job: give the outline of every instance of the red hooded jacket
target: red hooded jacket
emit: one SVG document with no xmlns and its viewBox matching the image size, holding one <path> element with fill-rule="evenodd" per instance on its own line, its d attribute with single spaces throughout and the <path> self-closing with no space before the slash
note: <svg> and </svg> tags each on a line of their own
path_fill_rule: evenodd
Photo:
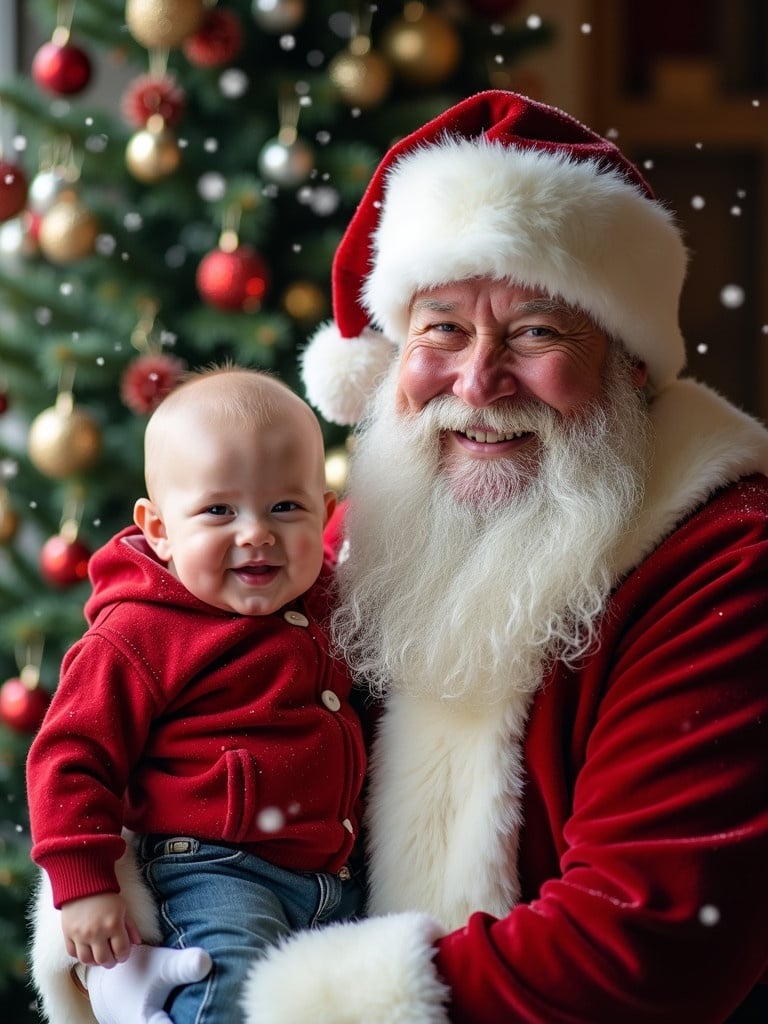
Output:
<svg viewBox="0 0 768 1024">
<path fill-rule="evenodd" d="M 90 571 L 94 591 L 86 606 L 87 632 L 65 656 L 59 685 L 42 727 L 31 748 L 27 768 L 34 860 L 49 873 L 57 906 L 70 899 L 118 889 L 113 865 L 124 849 L 121 827 L 138 832 L 183 834 L 241 845 L 272 863 L 294 870 L 337 871 L 345 864 L 358 834 L 359 800 L 365 768 L 365 747 L 359 720 L 349 701 L 351 682 L 343 664 L 331 656 L 321 624 L 329 609 L 331 573 L 327 565 L 312 590 L 273 615 L 245 617 L 218 610 L 196 599 L 157 561 L 135 527 L 122 531 L 91 558 Z"/>
</svg>

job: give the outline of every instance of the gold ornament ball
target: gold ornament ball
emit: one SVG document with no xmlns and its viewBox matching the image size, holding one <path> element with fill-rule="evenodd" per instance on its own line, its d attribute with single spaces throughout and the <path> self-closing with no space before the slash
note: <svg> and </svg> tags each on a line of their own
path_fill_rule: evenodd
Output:
<svg viewBox="0 0 768 1024">
<path fill-rule="evenodd" d="M 126 151 L 126 164 L 132 176 L 142 183 L 151 184 L 156 183 L 170 176 L 178 169 L 181 159 L 180 149 L 173 133 L 165 127 L 154 127 L 148 123 L 147 127 L 133 135 L 128 144 Z"/>
<path fill-rule="evenodd" d="M 345 447 L 335 447 L 329 449 L 326 455 L 325 466 L 326 486 L 340 495 L 344 493 L 347 484 L 349 469 L 349 453 Z"/>
<path fill-rule="evenodd" d="M 302 323 L 313 323 L 319 321 L 327 312 L 328 306 L 325 292 L 317 285 L 310 281 L 297 281 L 286 288 L 282 298 L 283 306 L 289 316 Z"/>
<path fill-rule="evenodd" d="M 96 463 L 101 451 L 101 432 L 91 416 L 78 408 L 62 406 L 58 404 L 43 411 L 32 422 L 29 433 L 28 448 L 31 461 L 40 472 L 53 479 L 62 479 L 88 470 Z"/>
<path fill-rule="evenodd" d="M 344 101 L 350 105 L 366 109 L 381 103 L 388 93 L 391 85 L 391 70 L 387 61 L 376 52 L 371 51 L 358 55 L 346 50 L 334 57 L 328 67 L 329 76 Z"/>
<path fill-rule="evenodd" d="M 134 39 L 147 49 L 168 49 L 179 47 L 187 37 L 198 31 L 202 24 L 206 11 L 205 0 L 127 0 L 125 8 L 125 18 L 127 26 Z"/>
<path fill-rule="evenodd" d="M 53 262 L 67 264 L 84 258 L 92 254 L 99 229 L 98 223 L 92 212 L 73 194 L 65 194 L 43 216 L 39 226 L 38 245 L 43 255 Z"/>
<path fill-rule="evenodd" d="M 461 43 L 459 35 L 451 24 L 438 14 L 424 10 L 416 20 L 409 20 L 407 16 L 392 22 L 383 35 L 381 43 L 382 49 L 399 76 L 409 84 L 425 88 L 436 85 L 446 80 L 457 67 L 461 56 Z"/>
</svg>

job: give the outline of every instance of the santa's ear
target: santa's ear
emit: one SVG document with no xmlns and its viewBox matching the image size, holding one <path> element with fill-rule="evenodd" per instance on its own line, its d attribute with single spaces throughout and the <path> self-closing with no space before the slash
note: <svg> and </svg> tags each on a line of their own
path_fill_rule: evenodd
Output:
<svg viewBox="0 0 768 1024">
<path fill-rule="evenodd" d="M 644 387 L 647 383 L 649 374 L 647 364 L 642 360 L 633 357 L 631 372 L 631 378 L 634 385 L 639 389 Z"/>
<path fill-rule="evenodd" d="M 164 562 L 170 561 L 172 554 L 161 512 L 157 505 L 148 498 L 141 498 L 136 501 L 134 508 L 134 522 L 142 532 L 147 542 L 159 559 Z"/>
</svg>

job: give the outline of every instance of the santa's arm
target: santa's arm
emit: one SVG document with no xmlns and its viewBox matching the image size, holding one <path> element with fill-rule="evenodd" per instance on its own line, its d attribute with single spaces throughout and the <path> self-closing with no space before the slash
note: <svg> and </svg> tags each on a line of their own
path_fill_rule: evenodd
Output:
<svg viewBox="0 0 768 1024">
<path fill-rule="evenodd" d="M 254 966 L 245 995 L 246 1024 L 441 1024 L 574 1022 L 723 1021 L 748 994 L 765 968 L 768 895 L 754 880 L 763 877 L 768 837 L 768 811 L 765 804 L 768 698 L 765 687 L 767 542 L 761 520 L 742 502 L 738 517 L 724 518 L 715 507 L 695 520 L 633 580 L 624 639 L 616 650 L 575 790 L 559 875 L 544 883 L 538 898 L 499 919 L 475 913 L 464 926 L 444 935 L 419 913 L 380 917 L 299 936 Z"/>
</svg>

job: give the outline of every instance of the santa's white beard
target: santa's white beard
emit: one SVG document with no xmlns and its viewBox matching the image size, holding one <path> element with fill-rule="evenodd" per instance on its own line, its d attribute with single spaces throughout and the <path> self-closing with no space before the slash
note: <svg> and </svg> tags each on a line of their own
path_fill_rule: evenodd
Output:
<svg viewBox="0 0 768 1024">
<path fill-rule="evenodd" d="M 333 621 L 334 639 L 356 675 L 376 692 L 396 691 L 486 706 L 516 692 L 531 692 L 539 685 L 546 660 L 557 657 L 574 663 L 594 644 L 598 621 L 615 580 L 611 553 L 641 504 L 652 434 L 644 397 L 630 381 L 628 361 L 617 346 L 607 368 L 606 397 L 578 419 L 564 419 L 544 405 L 510 402 L 482 413 L 484 423 L 500 432 L 534 431 L 541 443 L 536 461 L 441 459 L 440 429 L 464 429 L 477 422 L 478 413 L 452 397 L 437 398 L 415 417 L 395 414 L 396 366 L 383 386 L 359 435 L 350 472 L 349 555 L 339 568 L 341 603 Z"/>
</svg>

